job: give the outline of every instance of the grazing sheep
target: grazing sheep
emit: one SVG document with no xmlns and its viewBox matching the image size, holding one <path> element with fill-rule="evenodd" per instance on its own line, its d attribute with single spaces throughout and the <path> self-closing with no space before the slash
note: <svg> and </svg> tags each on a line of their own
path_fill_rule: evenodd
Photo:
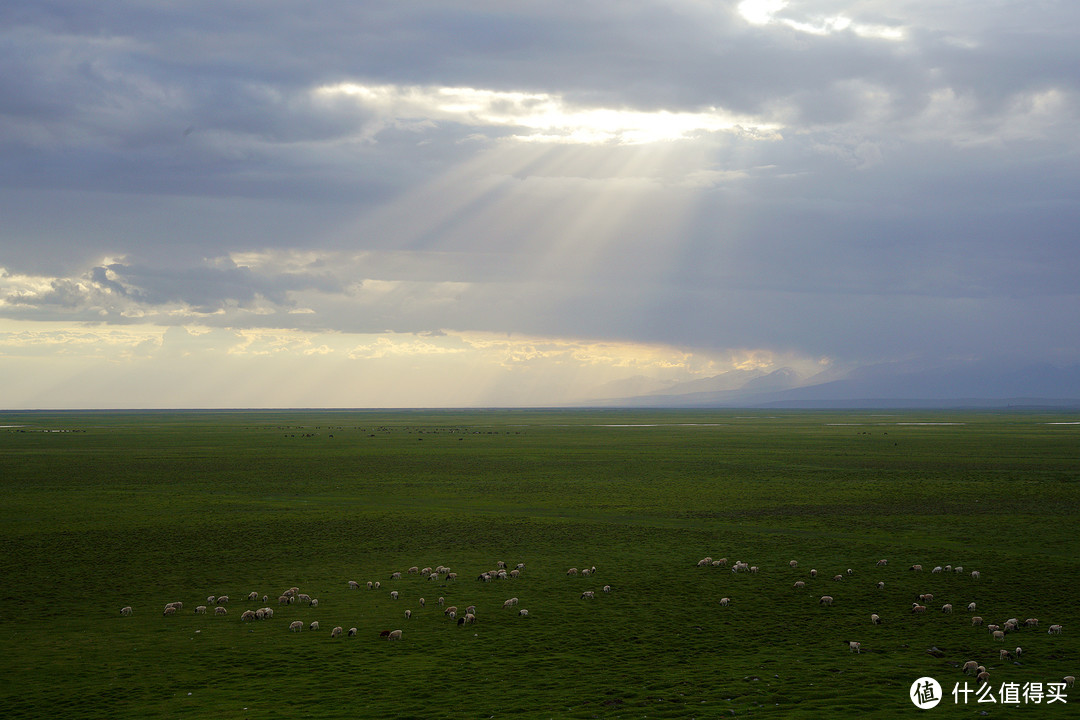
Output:
<svg viewBox="0 0 1080 720">
<path fill-rule="evenodd" d="M 357 581 L 353 580 L 349 580 L 347 584 L 350 589 L 359 589 L 359 584 Z"/>
<path fill-rule="evenodd" d="M 520 617 L 527 617 L 529 614 L 529 610 L 523 608 L 519 610 L 518 615 Z"/>
<path fill-rule="evenodd" d="M 1075 676 L 1065 676 L 1063 679 L 1065 683 L 1066 687 L 1071 688 L 1074 686 L 1075 680 Z"/>
<path fill-rule="evenodd" d="M 437 604 L 442 607 L 445 603 L 444 597 L 440 596 L 437 600 Z"/>
<path fill-rule="evenodd" d="M 959 574 L 963 573 L 964 569 L 963 566 L 955 566 L 953 570 L 955 574 L 956 573 Z"/>
<path fill-rule="evenodd" d="M 212 605 L 215 603 L 216 597 L 213 595 L 211 595 L 207 597 L 206 601 L 208 605 Z"/>
<path fill-rule="evenodd" d="M 343 629 L 341 626 L 337 626 L 332 629 L 331 634 L 331 638 L 341 637 L 343 633 Z"/>
<path fill-rule="evenodd" d="M 838 574 L 833 577 L 834 582 L 835 581 L 841 581 L 844 579 L 844 575 Z"/>
<path fill-rule="evenodd" d="M 444 615 L 450 615 L 457 612 L 457 606 L 449 606 L 444 609 Z"/>
<path fill-rule="evenodd" d="M 1054 624 L 1049 627 L 1048 634 L 1061 634 L 1063 630 L 1063 626 L 1060 624 Z"/>
<path fill-rule="evenodd" d="M 274 614 L 274 609 L 268 607 L 263 608 L 266 619 L 272 619 Z"/>
<path fill-rule="evenodd" d="M 730 598 L 726 597 L 724 597 L 718 602 L 722 606 L 728 606 L 730 603 Z"/>
<path fill-rule="evenodd" d="M 1019 659 L 1023 651 L 1022 647 L 1019 646 L 1015 648 L 1015 656 L 1018 660 Z"/>
<path fill-rule="evenodd" d="M 978 671 L 978 663 L 973 660 L 969 660 L 964 664 L 962 669 L 965 675 L 971 671 L 977 673 Z"/>
<path fill-rule="evenodd" d="M 395 590 L 396 591 L 391 591 L 390 596 L 392 600 L 397 600 L 399 597 L 399 592 Z"/>
<path fill-rule="evenodd" d="M 200 605 L 195 608 L 195 614 L 206 614 L 207 610 L 207 606 L 203 605 Z"/>
<path fill-rule="evenodd" d="M 1004 641 L 1005 637 L 1005 632 L 999 630 L 995 630 L 992 634 L 993 640 Z"/>
<path fill-rule="evenodd" d="M 980 577 L 980 572 L 976 570 L 971 572 L 971 577 L 977 581 Z"/>
<path fill-rule="evenodd" d="M 450 572 L 448 573 L 447 574 L 446 581 L 454 581 L 456 580 L 458 576 L 456 572 Z"/>
<path fill-rule="evenodd" d="M 425 606 L 425 598 L 421 597 L 420 599 L 419 597 L 419 604 L 422 608 L 423 607 Z"/>
<path fill-rule="evenodd" d="M 379 581 L 375 581 L 373 584 L 373 589 L 377 590 L 380 588 L 381 584 Z"/>
<path fill-rule="evenodd" d="M 285 595 L 281 595 L 278 599 L 279 605 L 284 605 L 291 604 L 293 597 Z"/>
<path fill-rule="evenodd" d="M 366 584 L 367 589 L 371 590 L 372 588 L 373 590 L 373 583 L 370 581 L 369 580 Z"/>
<path fill-rule="evenodd" d="M 1039 622 L 1037 618 L 1027 618 L 1024 624 L 1029 627 L 1034 626 L 1038 626 Z"/>
<path fill-rule="evenodd" d="M 933 601 L 934 595 L 928 593 L 926 594 L 922 594 L 917 597 L 920 602 L 928 602 Z"/>
<path fill-rule="evenodd" d="M 437 572 L 431 572 L 433 573 L 429 573 L 428 578 L 429 581 L 434 581 L 438 580 L 439 576 Z"/>
<path fill-rule="evenodd" d="M 859 653 L 861 654 L 861 643 L 857 641 L 847 641 L 849 646 L 849 650 L 852 652 Z"/>
<path fill-rule="evenodd" d="M 418 566 L 412 566 L 406 571 L 410 574 L 418 574 L 419 570 Z"/>
<path fill-rule="evenodd" d="M 398 629 L 399 630 L 394 630 L 390 632 L 387 639 L 391 641 L 398 640 L 402 640 L 402 630 Z"/>
<path fill-rule="evenodd" d="M 946 572 L 947 573 L 952 571 L 952 567 L 951 565 L 948 565 L 944 566 L 944 572 Z"/>
<path fill-rule="evenodd" d="M 132 614 L 133 610 L 131 606 L 124 606 L 120 612 L 122 616 L 129 616 Z"/>
<path fill-rule="evenodd" d="M 390 574 L 390 579 L 395 579 L 393 580 L 401 579 L 402 575 L 401 576 L 401 572 L 394 572 Z"/>
<path fill-rule="evenodd" d="M 241 622 L 257 619 L 256 613 L 251 610 L 245 610 L 242 614 L 240 618 Z"/>
<path fill-rule="evenodd" d="M 913 613 L 925 613 L 927 609 L 926 605 L 921 605 L 917 603 L 913 603 L 911 611 Z"/>
<path fill-rule="evenodd" d="M 462 619 L 465 624 L 474 624 L 476 620 L 475 614 L 471 613 L 466 613 Z"/>
<path fill-rule="evenodd" d="M 701 567 L 710 565 L 712 561 L 712 557 L 707 556 L 697 562 L 697 567 Z"/>
<path fill-rule="evenodd" d="M 967 609 L 970 612 L 975 610 L 976 608 L 976 602 L 972 602 L 968 604 Z"/>
<path fill-rule="evenodd" d="M 515 569 L 520 570 L 524 570 L 525 568 L 525 564 L 521 562 L 519 562 L 515 567 Z"/>
<path fill-rule="evenodd" d="M 215 608 L 215 615 L 226 615 L 228 610 L 224 607 L 219 606 Z"/>
<path fill-rule="evenodd" d="M 170 605 L 165 607 L 163 613 L 164 616 L 172 615 L 176 613 L 176 608 Z"/>
<path fill-rule="evenodd" d="M 922 571 L 922 568 L 923 569 L 921 564 L 913 564 L 909 569 L 909 570 L 914 571 Z"/>
<path fill-rule="evenodd" d="M 590 590 L 582 592 L 580 599 L 590 599 L 594 598 L 594 591 Z"/>
<path fill-rule="evenodd" d="M 789 561 L 789 566 L 793 568 L 795 568 L 798 566 L 798 562 L 796 560 L 793 560 Z"/>
<path fill-rule="evenodd" d="M 950 604 L 946 604 L 942 606 L 942 612 L 945 613 L 950 613 L 950 615 L 953 611 L 953 606 Z"/>
<path fill-rule="evenodd" d="M 980 616 L 976 616 L 972 617 L 972 625 L 975 626 L 981 626 L 983 623 L 983 618 Z"/>
<path fill-rule="evenodd" d="M 801 581 L 796 581 L 793 586 L 796 589 L 800 589 L 805 588 L 805 582 L 800 580 Z"/>
<path fill-rule="evenodd" d="M 505 601 L 503 605 L 504 608 L 508 608 L 517 605 L 519 601 L 517 597 L 513 597 Z"/>
<path fill-rule="evenodd" d="M 828 595 L 820 597 L 819 604 L 823 605 L 827 605 L 831 606 L 833 602 L 833 597 Z"/>
<path fill-rule="evenodd" d="M 1002 648 L 999 652 L 999 661 L 1003 661 L 1011 659 L 1011 655 L 1008 650 Z"/>
<path fill-rule="evenodd" d="M 520 570 L 516 569 L 511 570 L 509 574 L 511 578 L 517 579 L 520 575 Z"/>
<path fill-rule="evenodd" d="M 313 608 L 318 607 L 320 601 L 316 598 L 314 598 L 310 601 L 309 605 Z"/>
<path fill-rule="evenodd" d="M 882 559 L 878 561 L 877 560 L 876 566 L 879 567 L 883 567 L 887 565 L 888 563 L 887 559 Z"/>
<path fill-rule="evenodd" d="M 319 622 L 317 621 L 312 621 L 309 625 L 309 630 L 314 631 L 320 630 L 319 629 Z"/>
<path fill-rule="evenodd" d="M 748 570 L 752 573 L 758 573 L 759 571 L 759 567 L 757 566 L 750 566 Z"/>
<path fill-rule="evenodd" d="M 420 574 L 425 575 L 429 575 L 432 571 L 432 567 L 428 566 L 421 569 Z"/>
<path fill-rule="evenodd" d="M 296 597 L 299 602 L 306 602 L 310 604 L 311 600 L 312 600 L 311 596 L 305 593 L 298 594 Z"/>
<path fill-rule="evenodd" d="M 990 678 L 989 673 L 984 670 L 978 674 L 977 679 L 978 683 L 981 684 L 988 683 Z"/>
<path fill-rule="evenodd" d="M 846 573 L 848 576 L 852 576 L 854 574 L 854 570 L 850 568 L 849 567 L 846 571 Z"/>
<path fill-rule="evenodd" d="M 229 598 L 226 594 L 225 596 L 219 596 L 217 599 L 216 603 L 219 605 L 224 605 L 228 603 L 229 602 Z"/>
<path fill-rule="evenodd" d="M 348 630 L 347 634 L 350 638 L 356 636 L 358 631 L 356 627 L 353 627 Z"/>
<path fill-rule="evenodd" d="M 291 622 L 288 629 L 292 632 L 301 632 L 303 628 L 303 622 L 299 620 Z"/>
<path fill-rule="evenodd" d="M 879 581 L 877 584 L 877 589 L 881 590 L 884 589 L 885 585 L 884 581 Z"/>
<path fill-rule="evenodd" d="M 406 619 L 411 619 L 412 612 L 409 608 L 404 611 Z"/>
<path fill-rule="evenodd" d="M 881 619 L 879 615 L 877 614 L 871 614 L 870 616 L 872 624 L 881 624 Z"/>
<path fill-rule="evenodd" d="M 255 591 L 251 591 L 253 592 L 249 593 L 247 598 L 249 602 L 250 601 L 253 602 L 258 600 L 258 593 Z"/>
<path fill-rule="evenodd" d="M 992 633 L 1001 629 L 999 625 L 993 624 L 991 624 L 987 626 L 988 632 Z"/>
<path fill-rule="evenodd" d="M 569 576 L 574 576 L 578 575 L 578 571 L 579 572 L 577 568 L 569 568 L 566 574 Z"/>
<path fill-rule="evenodd" d="M 606 593 L 610 593 L 612 590 L 612 586 L 608 585 L 604 585 L 606 586 L 603 586 L 602 591 Z"/>
<path fill-rule="evenodd" d="M 465 612 L 468 613 L 476 614 L 476 607 L 475 605 L 471 605 L 467 607 L 466 606 Z"/>
<path fill-rule="evenodd" d="M 260 620 L 266 619 L 265 609 L 260 608 L 255 611 L 255 619 Z"/>
<path fill-rule="evenodd" d="M 811 578 L 816 578 L 817 574 L 818 574 L 816 569 L 812 569 L 811 568 L 810 573 Z"/>
<path fill-rule="evenodd" d="M 941 573 L 944 571 L 943 570 L 942 566 L 935 566 L 931 571 L 931 573 Z"/>
</svg>

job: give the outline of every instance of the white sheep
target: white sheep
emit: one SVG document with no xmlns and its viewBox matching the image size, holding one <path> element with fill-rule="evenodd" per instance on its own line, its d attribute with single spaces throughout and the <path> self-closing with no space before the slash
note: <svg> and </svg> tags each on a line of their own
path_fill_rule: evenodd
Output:
<svg viewBox="0 0 1080 720">
<path fill-rule="evenodd" d="M 337 626 L 332 629 L 331 634 L 331 638 L 341 637 L 343 633 L 343 629 L 341 626 Z"/>
<path fill-rule="evenodd" d="M 387 639 L 392 641 L 395 640 L 402 640 L 402 630 L 399 629 L 391 631 L 387 637 Z"/>
<path fill-rule="evenodd" d="M 194 609 L 195 614 L 206 614 L 207 612 L 207 606 L 203 605 L 199 605 Z"/>
<path fill-rule="evenodd" d="M 419 567 L 417 566 L 413 566 L 409 568 L 408 568 L 407 572 L 410 574 L 418 574 L 419 572 Z"/>
<path fill-rule="evenodd" d="M 792 560 L 790 561 L 789 562 L 789 566 L 793 568 L 797 568 L 798 564 L 797 560 Z"/>
<path fill-rule="evenodd" d="M 419 604 L 422 608 L 423 607 L 425 606 L 425 598 L 421 597 L 420 599 L 419 597 Z"/>
<path fill-rule="evenodd" d="M 503 605 L 504 608 L 508 608 L 517 605 L 519 601 L 517 597 L 513 597 L 506 600 Z"/>
<path fill-rule="evenodd" d="M 860 653 L 861 655 L 861 643 L 857 641 L 848 641 L 849 649 L 851 652 Z"/>
<path fill-rule="evenodd" d="M 833 577 L 834 582 L 835 581 L 841 581 L 844 579 L 844 575 L 838 574 Z"/>
<path fill-rule="evenodd" d="M 954 573 L 958 574 L 962 574 L 964 570 L 963 566 L 955 566 L 953 569 Z"/>
<path fill-rule="evenodd" d="M 353 627 L 348 630 L 347 634 L 349 637 L 353 637 L 357 635 L 358 629 L 355 627 Z"/>
<path fill-rule="evenodd" d="M 976 602 L 972 602 L 968 604 L 967 609 L 970 613 L 976 609 Z"/>
<path fill-rule="evenodd" d="M 310 603 L 312 599 L 311 596 L 305 593 L 302 593 L 296 596 L 299 602 L 303 602 Z"/>
<path fill-rule="evenodd" d="M 1023 648 L 1019 646 L 1015 648 L 1015 656 L 1018 660 L 1023 652 Z"/>
<path fill-rule="evenodd" d="M 1075 676 L 1065 676 L 1063 679 L 1065 683 L 1066 687 L 1071 688 L 1075 685 Z"/>
<path fill-rule="evenodd" d="M 318 607 L 319 603 L 319 602 L 318 598 L 313 598 L 309 603 L 312 608 Z"/>
<path fill-rule="evenodd" d="M 881 624 L 881 619 L 879 615 L 877 614 L 871 614 L 871 616 L 870 616 L 872 624 Z"/>
<path fill-rule="evenodd" d="M 228 611 L 225 607 L 219 606 L 215 608 L 215 615 L 226 615 Z"/>
<path fill-rule="evenodd" d="M 828 595 L 820 597 L 819 604 L 831 606 L 833 602 L 833 597 Z"/>
<path fill-rule="evenodd" d="M 463 619 L 465 624 L 474 624 L 476 620 L 475 614 L 467 612 Z"/>
<path fill-rule="evenodd" d="M 884 581 L 879 581 L 877 584 L 877 589 L 881 590 L 884 589 L 885 585 Z"/>
<path fill-rule="evenodd" d="M 471 606 L 466 607 L 465 612 L 467 613 L 476 614 L 476 606 L 474 605 L 469 605 Z"/>
<path fill-rule="evenodd" d="M 390 574 L 390 579 L 396 579 L 394 580 L 401 579 L 401 576 L 402 578 L 401 572 L 394 572 Z"/>
<path fill-rule="evenodd" d="M 257 601 L 258 597 L 258 593 L 255 591 L 253 591 L 248 594 L 247 600 L 251 602 Z"/>
<path fill-rule="evenodd" d="M 411 619 L 412 612 L 409 608 L 404 611 L 406 619 Z"/>
<path fill-rule="evenodd" d="M 982 669 L 977 676 L 977 683 L 981 684 L 989 683 L 990 677 L 989 673 Z"/>
<path fill-rule="evenodd" d="M 582 592 L 580 599 L 590 599 L 594 598 L 594 591 L 590 590 Z"/>
<path fill-rule="evenodd" d="M 371 581 L 367 581 L 366 586 L 369 590 L 373 589 L 373 584 Z"/>
<path fill-rule="evenodd" d="M 457 606 L 449 606 L 444 609 L 444 615 L 451 615 L 455 614 L 458 609 Z"/>
<path fill-rule="evenodd" d="M 208 605 L 212 605 L 215 603 L 216 597 L 213 595 L 211 595 L 207 597 L 206 601 Z"/>
<path fill-rule="evenodd" d="M 992 634 L 993 640 L 1004 641 L 1005 637 L 1005 632 L 999 630 L 995 630 Z"/>
<path fill-rule="evenodd" d="M 1011 659 L 1011 655 L 1009 651 L 1003 648 L 999 650 L 999 661 L 1003 661 Z"/>
<path fill-rule="evenodd" d="M 935 566 L 931 571 L 931 573 L 938 573 L 938 574 L 943 572 L 943 570 L 942 566 Z"/>
<path fill-rule="evenodd" d="M 242 614 L 240 618 L 241 622 L 258 619 L 257 618 L 255 611 L 249 610 L 245 610 Z"/>
<path fill-rule="evenodd" d="M 811 569 L 809 575 L 810 573 L 811 578 L 816 578 L 817 574 L 818 574 L 816 569 Z"/>
<path fill-rule="evenodd" d="M 131 606 L 124 606 L 120 612 L 122 616 L 129 616 L 132 614 L 133 610 Z"/>
<path fill-rule="evenodd" d="M 972 625 L 975 626 L 981 626 L 983 623 L 983 618 L 980 616 L 976 616 L 972 617 Z"/>
<path fill-rule="evenodd" d="M 917 603 L 913 603 L 911 611 L 913 613 L 925 613 L 927 609 L 926 605 L 921 605 Z"/>
<path fill-rule="evenodd" d="M 447 581 L 454 581 L 456 580 L 458 576 L 456 572 L 448 572 L 446 578 Z"/>
<path fill-rule="evenodd" d="M 1063 626 L 1060 624 L 1054 624 L 1049 627 L 1048 634 L 1061 634 L 1063 630 Z"/>
<path fill-rule="evenodd" d="M 946 604 L 942 606 L 942 612 L 945 613 L 950 613 L 950 615 L 953 611 L 953 607 L 952 604 Z"/>
<path fill-rule="evenodd" d="M 731 602 L 729 597 L 724 597 L 720 599 L 719 604 L 722 606 L 728 606 Z"/>
<path fill-rule="evenodd" d="M 319 622 L 317 621 L 312 621 L 309 625 L 309 630 L 314 631 L 320 630 L 319 629 Z"/>
<path fill-rule="evenodd" d="M 603 586 L 602 591 L 606 593 L 610 593 L 612 590 L 612 586 L 608 585 L 604 585 L 606 586 Z"/>
<path fill-rule="evenodd" d="M 226 594 L 225 596 L 219 596 L 217 599 L 216 603 L 219 605 L 224 605 L 228 603 L 229 602 L 229 598 Z"/>
<path fill-rule="evenodd" d="M 350 589 L 359 589 L 359 584 L 357 581 L 353 580 L 348 580 L 347 584 Z"/>
<path fill-rule="evenodd" d="M 569 568 L 566 574 L 569 576 L 574 576 L 578 575 L 578 571 L 579 572 L 577 568 Z"/>
<path fill-rule="evenodd" d="M 1030 627 L 1034 626 L 1038 626 L 1039 622 L 1038 618 L 1029 618 L 1025 620 L 1025 626 Z"/>
<path fill-rule="evenodd" d="M 805 582 L 800 580 L 801 581 L 796 581 L 793 586 L 796 589 L 800 589 L 805 588 Z"/>
<path fill-rule="evenodd" d="M 390 596 L 392 600 L 397 600 L 399 597 L 399 592 L 395 590 L 396 591 L 391 591 Z"/>
<path fill-rule="evenodd" d="M 529 610 L 523 608 L 519 610 L 518 615 L 520 617 L 527 617 L 529 614 Z"/>
<path fill-rule="evenodd" d="M 968 660 L 963 666 L 962 670 L 966 675 L 970 671 L 976 673 L 978 672 L 978 663 L 973 660 Z"/>
<path fill-rule="evenodd" d="M 301 632 L 303 628 L 303 622 L 299 620 L 295 620 L 290 624 L 289 629 L 292 632 Z"/>
<path fill-rule="evenodd" d="M 976 570 L 971 572 L 971 577 L 977 581 L 980 577 L 980 572 Z"/>
<path fill-rule="evenodd" d="M 887 559 L 882 559 L 878 561 L 877 560 L 876 566 L 878 567 L 882 567 L 887 566 L 888 562 Z"/>
</svg>

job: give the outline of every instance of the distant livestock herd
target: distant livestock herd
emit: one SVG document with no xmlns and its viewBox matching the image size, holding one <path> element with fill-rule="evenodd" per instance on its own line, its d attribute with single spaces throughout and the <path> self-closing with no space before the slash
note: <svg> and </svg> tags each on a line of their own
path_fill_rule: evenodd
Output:
<svg viewBox="0 0 1080 720">
<path fill-rule="evenodd" d="M 1010 618 L 1001 625 L 991 624 L 986 626 L 992 641 L 1004 642 L 1007 634 L 1019 632 L 1023 628 L 1038 627 L 1038 618 L 1028 618 L 1022 623 L 1016 618 Z M 909 614 L 925 614 L 928 608 L 925 603 L 933 602 L 934 596 L 931 592 L 918 595 L 910 607 Z M 989 682 L 990 676 L 985 667 L 972 660 L 963 665 L 963 672 L 975 671 L 979 685 Z M 728 567 L 728 558 L 714 559 L 708 555 L 697 562 L 697 567 Z M 730 565 L 731 573 L 748 572 L 758 572 L 759 568 L 742 561 L 737 561 Z M 932 567 L 931 574 L 951 573 L 964 574 L 964 567 L 945 565 Z M 999 659 L 1003 661 L 1020 657 L 1024 649 L 1018 645 L 1013 652 L 1003 648 L 999 649 Z M 826 593 L 817 600 L 820 606 L 834 606 L 834 597 Z M 861 654 L 863 645 L 860 641 L 846 640 L 850 651 Z M 854 570 L 849 568 L 845 572 L 832 575 L 832 581 L 844 581 L 845 576 L 854 576 Z M 1063 631 L 1062 624 L 1052 624 L 1047 631 L 1051 635 L 1060 635 Z M 879 613 L 870 613 L 871 625 L 880 625 L 883 621 Z M 806 589 L 806 581 L 801 579 L 794 582 L 793 586 L 796 591 Z M 945 603 L 941 608 L 942 614 L 950 614 L 954 611 L 952 603 Z M 731 597 L 722 597 L 719 601 L 719 606 L 728 607 L 732 602 Z M 980 616 L 973 616 L 971 626 L 982 626 L 984 619 Z M 908 569 L 915 573 L 923 571 L 923 564 L 913 564 Z M 885 568 L 888 564 L 888 559 L 880 559 L 875 564 L 875 568 Z M 977 570 L 969 572 L 973 582 L 981 579 L 981 573 Z M 1072 687 L 1075 679 L 1072 675 L 1063 678 L 1067 687 Z M 972 601 L 965 606 L 970 613 L 976 610 L 976 602 Z M 809 575 L 812 580 L 817 577 L 819 571 L 811 568 Z M 875 586 L 879 590 L 884 590 L 885 581 L 878 581 Z M 797 560 L 790 560 L 789 567 L 793 569 L 798 567 Z"/>
<path fill-rule="evenodd" d="M 459 575 L 446 566 L 440 565 L 434 568 L 414 566 L 405 571 L 394 571 L 389 574 L 389 581 L 401 581 L 404 575 L 416 575 L 429 581 L 454 582 Z M 436 602 L 443 610 L 443 617 L 455 621 L 458 626 L 477 623 L 477 605 L 468 605 L 460 616 L 458 606 L 445 606 L 445 597 L 439 596 Z M 479 573 L 477 581 L 487 582 L 518 579 L 525 569 L 524 563 L 519 563 L 508 572 L 506 562 L 498 561 L 494 569 Z M 277 600 L 278 606 L 288 606 L 298 603 L 314 608 L 319 606 L 319 599 L 301 591 L 295 585 L 281 592 Z M 228 595 L 212 596 L 206 598 L 206 604 L 195 607 L 195 614 L 207 614 L 207 605 L 214 605 L 215 615 L 227 615 Z M 267 606 L 262 608 L 244 610 L 239 617 L 241 622 L 273 619 L 274 608 Z M 307 627 L 308 632 L 319 631 L 319 621 L 292 620 L 287 627 L 292 632 L 302 632 Z M 358 627 L 352 627 L 346 632 L 343 627 L 335 625 L 330 632 L 330 638 L 358 635 Z M 175 615 L 185 607 L 183 601 L 172 601 L 164 606 L 163 616 Z M 379 631 L 378 637 L 389 640 L 401 640 L 404 632 L 400 629 Z M 252 591 L 246 597 L 249 602 L 268 603 L 268 595 Z M 511 597 L 503 603 L 504 610 L 519 605 L 519 597 Z M 367 581 L 364 586 L 369 590 L 380 590 L 381 581 Z M 360 590 L 362 584 L 355 580 L 347 580 L 346 587 L 351 590 Z M 398 601 L 402 596 L 400 590 L 391 590 L 388 595 L 392 601 Z M 596 572 L 595 565 L 580 571 L 581 576 L 588 577 Z M 519 608 L 516 615 L 521 618 L 530 618 L 529 609 Z M 596 596 L 594 590 L 581 592 L 580 599 L 590 599 Z M 133 615 L 132 606 L 124 606 L 120 612 L 123 617 Z M 412 619 L 413 609 L 404 609 L 405 620 Z M 417 604 L 423 609 L 426 605 L 426 598 L 418 597 Z M 579 572 L 575 567 L 566 572 L 568 576 L 577 576 Z M 612 592 L 612 585 L 603 585 L 602 592 Z"/>
</svg>

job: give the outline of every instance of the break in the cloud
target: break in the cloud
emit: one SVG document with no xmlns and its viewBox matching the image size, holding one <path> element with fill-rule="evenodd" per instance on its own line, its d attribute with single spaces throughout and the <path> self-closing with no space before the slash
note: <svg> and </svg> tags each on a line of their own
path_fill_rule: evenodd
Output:
<svg viewBox="0 0 1080 720">
<path fill-rule="evenodd" d="M 747 355 L 766 359 L 755 370 L 795 367 L 803 377 L 899 360 L 930 365 L 958 358 L 1007 363 L 1080 361 L 1076 187 L 1080 6 L 1065 2 L 966 4 L 784 0 L 564 3 L 265 3 L 69 3 L 8 3 L 0 14 L 0 251 L 0 363 L 10 369 L 0 404 L 16 406 L 76 404 L 375 405 L 513 404 L 580 400 L 631 387 L 654 389 L 721 374 Z M 187 396 L 155 396 L 184 367 L 192 368 Z M 476 338 L 501 338 L 514 348 L 501 355 Z M 278 376 L 260 391 L 252 383 L 271 368 Z M 370 379 L 342 386 L 342 374 Z"/>
</svg>

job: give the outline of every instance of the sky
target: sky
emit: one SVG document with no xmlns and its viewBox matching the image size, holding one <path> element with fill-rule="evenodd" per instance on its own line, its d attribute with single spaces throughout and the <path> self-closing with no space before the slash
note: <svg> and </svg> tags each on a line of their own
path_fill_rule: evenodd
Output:
<svg viewBox="0 0 1080 720">
<path fill-rule="evenodd" d="M 0 408 L 553 406 L 711 381 L 713 389 L 786 367 L 807 383 L 876 367 L 1075 365 L 1080 362 L 1080 7 L 1074 0 L 591 0 L 580 2 L 281 0 L 11 0 L 0 12 Z"/>
</svg>

